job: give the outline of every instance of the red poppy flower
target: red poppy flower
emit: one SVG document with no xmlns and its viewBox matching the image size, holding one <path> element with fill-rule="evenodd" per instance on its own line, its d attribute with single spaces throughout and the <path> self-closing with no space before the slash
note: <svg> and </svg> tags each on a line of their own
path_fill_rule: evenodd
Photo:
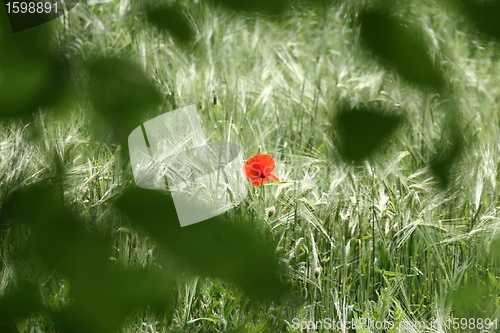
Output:
<svg viewBox="0 0 500 333">
<path fill-rule="evenodd" d="M 258 186 L 268 182 L 270 178 L 276 181 L 280 181 L 272 172 L 275 167 L 275 163 L 272 157 L 266 154 L 258 154 L 248 159 L 244 165 L 244 170 L 246 177 L 250 179 L 253 186 Z"/>
</svg>

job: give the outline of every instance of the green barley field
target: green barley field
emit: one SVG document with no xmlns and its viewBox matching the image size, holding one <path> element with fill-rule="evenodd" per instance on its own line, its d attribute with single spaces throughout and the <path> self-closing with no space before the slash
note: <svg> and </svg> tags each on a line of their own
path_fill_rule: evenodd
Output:
<svg viewBox="0 0 500 333">
<path fill-rule="evenodd" d="M 500 332 L 500 34 L 498 1 L 280 1 L 173 1 L 87 0 L 50 22 L 13 34 L 6 7 L 0 10 L 0 332 L 71 332 L 99 333 L 126 332 Z M 209 141 L 237 143 L 245 160 L 261 152 L 272 156 L 276 164 L 273 173 L 280 179 L 255 187 L 245 178 L 248 196 L 238 205 L 214 218 L 181 229 L 168 191 L 139 189 L 134 183 L 126 139 L 132 130 L 150 118 L 194 104 Z"/>
</svg>

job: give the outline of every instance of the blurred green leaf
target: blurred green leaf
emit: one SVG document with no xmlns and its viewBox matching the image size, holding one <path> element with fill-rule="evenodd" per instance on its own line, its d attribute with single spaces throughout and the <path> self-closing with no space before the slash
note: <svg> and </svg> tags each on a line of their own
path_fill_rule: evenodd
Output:
<svg viewBox="0 0 500 333">
<path fill-rule="evenodd" d="M 387 141 L 391 135 L 401 123 L 401 116 L 392 113 L 390 114 L 377 106 L 368 106 L 364 105 L 352 108 L 342 104 L 340 108 L 339 113 L 334 123 L 334 129 L 338 138 L 336 145 L 341 155 L 346 161 L 358 163 L 369 157 Z"/>
<path fill-rule="evenodd" d="M 179 9 L 169 6 L 164 6 L 160 7 L 150 8 L 147 11 L 147 18 L 149 22 L 160 30 L 169 33 L 179 42 L 185 44 L 191 42 L 194 38 L 194 32 L 189 22 L 183 13 Z"/>
<path fill-rule="evenodd" d="M 463 140 L 457 127 L 450 126 L 449 130 L 450 132 L 450 140 L 443 139 L 442 144 L 441 151 L 433 158 L 429 164 L 432 172 L 439 182 L 439 184 L 443 189 L 448 187 L 450 183 L 450 176 L 453 166 L 459 157 L 463 149 Z"/>
<path fill-rule="evenodd" d="M 3 333 L 19 333 L 19 331 L 15 325 L 15 323 L 9 319 L 5 319 L 1 317 L 0 318 L 0 331 Z"/>
<path fill-rule="evenodd" d="M 48 106 L 55 102 L 67 84 L 69 76 L 68 68 L 57 51 L 54 47 L 49 29 L 41 26 L 18 33 L 4 31 L 0 36 L 0 117 L 25 117 L 43 107 Z"/>
<path fill-rule="evenodd" d="M 494 264 L 498 267 L 500 267 L 500 237 L 495 237 L 491 242 L 490 246 L 489 251 L 491 254 L 492 260 Z"/>
<path fill-rule="evenodd" d="M 500 39 L 500 0 L 463 0 L 462 2 L 465 15 L 470 19 L 478 31 L 488 35 L 497 39 Z"/>
<path fill-rule="evenodd" d="M 103 136 L 106 136 L 113 141 L 122 143 L 126 141 L 131 131 L 145 121 L 145 112 L 156 106 L 158 106 L 162 99 L 159 93 L 141 69 L 136 65 L 124 60 L 112 58 L 98 58 L 90 64 L 89 69 L 90 75 L 89 80 L 90 100 L 101 121 L 96 124 L 101 130 Z"/>
<path fill-rule="evenodd" d="M 398 18 L 380 11 L 370 10 L 363 10 L 359 15 L 361 43 L 386 65 L 394 70 L 407 80 L 417 85 L 434 89 L 438 89 L 442 87 L 444 83 L 441 71 L 433 62 L 430 56 L 421 31 L 415 31 L 409 28 L 406 23 Z"/>
<path fill-rule="evenodd" d="M 0 332 L 4 333 L 19 332 L 15 325 L 15 321 L 17 318 L 29 315 L 34 312 L 38 312 L 43 311 L 43 307 L 40 301 L 39 293 L 36 287 L 19 280 L 18 284 L 15 288 L 15 290 L 10 290 L 3 295 L 0 299 Z"/>
<path fill-rule="evenodd" d="M 485 312 L 487 310 L 482 306 L 485 304 L 492 304 L 491 300 L 490 287 L 485 280 L 482 279 L 473 281 L 465 279 L 460 285 L 452 294 L 452 298 L 454 313 L 454 317 L 469 318 L 474 318 L 489 317 Z"/>
<path fill-rule="evenodd" d="M 257 0 L 253 1 L 237 0 L 211 0 L 214 4 L 219 4 L 231 9 L 244 12 L 254 12 L 273 15 L 281 15 L 286 9 L 289 5 L 290 1 L 288 0 Z"/>
<path fill-rule="evenodd" d="M 276 257 L 273 244 L 264 240 L 253 230 L 248 227 L 236 224 L 221 217 L 217 217 L 186 227 L 181 227 L 171 197 L 165 192 L 137 189 L 128 189 L 116 202 L 116 207 L 130 217 L 136 228 L 141 228 L 155 239 L 171 253 L 182 259 L 186 262 L 186 267 L 196 274 L 209 275 L 226 279 L 234 282 L 242 288 L 248 295 L 258 299 L 285 296 L 288 287 L 281 280 L 283 272 Z"/>
<path fill-rule="evenodd" d="M 125 317 L 137 307 L 146 304 L 167 304 L 171 298 L 173 283 L 167 272 L 154 272 L 145 270 L 128 272 L 110 262 L 112 244 L 99 236 L 89 233 L 83 224 L 60 203 L 58 193 L 50 186 L 38 184 L 16 192 L 9 197 L 4 207 L 5 214 L 13 221 L 30 226 L 32 247 L 35 254 L 52 268 L 61 273 L 71 282 L 70 295 L 71 303 L 61 311 L 44 310 L 50 313 L 63 330 L 67 332 L 88 332 L 105 333 L 118 331 Z M 6 306 L 15 306 L 15 301 L 4 299 Z M 16 316 L 20 311 L 15 311 L 11 316 Z"/>
<path fill-rule="evenodd" d="M 118 331 L 126 317 L 136 308 L 145 304 L 157 306 L 161 304 L 164 308 L 172 299 L 173 284 L 168 276 L 145 271 L 137 272 L 126 272 L 118 270 L 114 271 L 109 269 L 101 272 L 94 268 L 91 270 L 93 278 L 85 283 L 72 284 L 71 295 L 74 299 L 70 306 L 53 315 L 59 325 L 68 332 L 114 332 Z"/>
</svg>

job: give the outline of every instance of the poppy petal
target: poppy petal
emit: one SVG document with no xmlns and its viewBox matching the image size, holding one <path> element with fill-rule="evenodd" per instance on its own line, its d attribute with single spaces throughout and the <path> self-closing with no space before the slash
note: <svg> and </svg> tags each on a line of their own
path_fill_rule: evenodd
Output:
<svg viewBox="0 0 500 333">
<path fill-rule="evenodd" d="M 259 168 L 257 168 L 257 166 L 255 162 L 248 163 L 248 160 L 247 162 L 244 166 L 244 171 L 247 178 L 260 178 L 261 173 Z"/>
<path fill-rule="evenodd" d="M 259 178 L 261 177 L 252 179 L 252 184 L 253 186 L 257 186 L 261 185 L 265 183 L 270 179 L 266 177 L 267 178 Z"/>
<path fill-rule="evenodd" d="M 275 167 L 275 163 L 273 158 L 266 154 L 258 154 L 248 159 L 244 165 L 243 170 L 247 178 L 251 180 L 253 186 L 258 186 L 268 182 L 270 178 L 274 179 L 276 181 L 280 181 L 275 175 L 271 174 Z"/>
<path fill-rule="evenodd" d="M 275 174 L 270 173 L 269 176 L 270 177 L 275 181 L 278 182 L 280 182 L 279 178 L 274 175 Z"/>
</svg>

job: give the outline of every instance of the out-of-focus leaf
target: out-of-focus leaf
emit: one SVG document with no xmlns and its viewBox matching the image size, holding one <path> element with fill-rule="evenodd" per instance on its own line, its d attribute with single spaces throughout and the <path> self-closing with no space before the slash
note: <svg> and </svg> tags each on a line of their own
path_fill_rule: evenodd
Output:
<svg viewBox="0 0 500 333">
<path fill-rule="evenodd" d="M 55 102 L 65 88 L 69 75 L 67 66 L 53 46 L 49 30 L 44 27 L 39 27 L 14 34 L 5 30 L 0 36 L 0 117 L 25 117 L 42 107 L 50 105 Z"/>
<path fill-rule="evenodd" d="M 378 107 L 362 106 L 351 108 L 344 106 L 340 107 L 339 113 L 335 121 L 334 129 L 338 138 L 336 145 L 341 155 L 346 161 L 358 163 L 369 157 L 381 147 L 401 123 L 401 116 L 385 112 Z"/>
<path fill-rule="evenodd" d="M 13 32 L 17 32 L 38 26 L 54 19 L 64 14 L 65 14 L 64 8 L 61 0 L 35 0 L 28 2 L 26 0 L 27 6 L 31 3 L 35 3 L 34 13 L 30 13 L 29 6 L 27 11 L 19 10 L 16 12 L 14 5 L 17 1 L 17 6 L 20 6 L 19 1 L 10 0 L 5 0 L 5 7 L 11 10 L 6 12 Z M 68 11 L 75 7 L 79 0 L 74 0 L 72 1 L 64 1 L 67 12 Z"/>
<path fill-rule="evenodd" d="M 154 86 L 139 67 L 129 62 L 120 59 L 104 58 L 98 58 L 89 67 L 90 74 L 89 79 L 90 97 L 93 107 L 100 117 L 101 122 L 96 124 L 103 133 L 100 134 L 109 138 L 113 141 L 122 143 L 126 142 L 127 138 L 131 131 L 145 121 L 144 116 L 144 112 L 158 105 L 161 101 L 161 96 Z"/>
<path fill-rule="evenodd" d="M 451 134 L 451 142 L 448 143 L 444 142 L 445 147 L 442 147 L 442 152 L 435 156 L 430 163 L 430 167 L 432 172 L 434 176 L 439 182 L 439 184 L 443 189 L 448 187 L 450 182 L 450 176 L 451 170 L 454 164 L 457 160 L 461 153 L 463 148 L 463 140 L 457 128 L 450 128 Z"/>
<path fill-rule="evenodd" d="M 180 227 L 173 202 L 170 196 L 165 192 L 137 189 L 128 189 L 116 202 L 116 207 L 129 216 L 137 228 L 141 228 L 147 233 L 153 237 L 168 251 L 186 262 L 185 267 L 197 274 L 223 278 L 234 282 L 255 299 L 263 298 L 285 296 L 288 287 L 280 280 L 282 272 L 272 244 L 262 239 L 255 230 L 226 220 L 220 217 L 216 217 L 187 227 Z"/>
<path fill-rule="evenodd" d="M 15 323 L 11 320 L 7 318 L 2 318 L 0 315 L 0 331 L 3 333 L 19 333 L 19 331 L 15 325 Z"/>
<path fill-rule="evenodd" d="M 490 245 L 489 252 L 491 255 L 493 263 L 498 267 L 500 267 L 500 237 L 497 237 L 492 240 Z"/>
<path fill-rule="evenodd" d="M 279 15 L 283 13 L 289 5 L 290 1 L 288 0 L 257 0 L 253 1 L 237 0 L 211 0 L 213 3 L 222 5 L 228 8 L 239 11 L 248 12 L 255 12 L 274 15 Z"/>
<path fill-rule="evenodd" d="M 32 248 L 35 254 L 52 268 L 63 274 L 71 282 L 70 295 L 72 302 L 60 312 L 48 311 L 65 332 L 88 332 L 105 333 L 118 331 L 124 319 L 136 307 L 147 304 L 167 304 L 170 299 L 173 284 L 167 273 L 154 273 L 146 270 L 129 272 L 113 265 L 109 258 L 111 254 L 112 244 L 99 236 L 89 233 L 82 223 L 61 204 L 55 190 L 51 186 L 37 185 L 18 191 L 9 197 L 4 207 L 9 218 L 16 223 L 22 223 L 30 226 Z M 11 306 L 16 303 L 6 300 L 4 304 Z"/>
<path fill-rule="evenodd" d="M 179 43 L 188 43 L 192 41 L 194 37 L 194 32 L 186 17 L 181 11 L 173 7 L 163 6 L 159 7 L 149 8 L 147 12 L 147 18 L 150 23 L 155 26 L 161 31 L 169 32 Z"/>
<path fill-rule="evenodd" d="M 405 22 L 393 16 L 380 11 L 368 10 L 364 10 L 359 15 L 361 43 L 387 66 L 394 69 L 405 79 L 419 86 L 435 89 L 441 88 L 444 84 L 444 80 L 441 71 L 432 61 L 427 48 L 423 41 L 422 33 L 418 31 L 414 31 L 405 25 Z"/>
<path fill-rule="evenodd" d="M 124 320 L 136 308 L 145 304 L 156 306 L 160 304 L 165 307 L 172 298 L 172 292 L 173 285 L 169 277 L 145 271 L 137 272 L 125 272 L 118 270 L 114 271 L 109 269 L 103 272 L 99 272 L 93 267 L 92 272 L 93 278 L 85 283 L 73 284 L 71 294 L 74 299 L 70 306 L 53 315 L 57 323 L 68 332 L 117 332 Z"/>
<path fill-rule="evenodd" d="M 478 31 L 500 40 L 500 0 L 463 0 L 463 9 L 466 15 L 473 23 Z"/>
<path fill-rule="evenodd" d="M 472 281 L 467 278 L 468 274 L 466 272 L 464 279 L 458 288 L 451 293 L 451 298 L 453 303 L 454 317 L 463 318 L 485 318 L 490 316 L 485 311 L 484 304 L 492 304 L 492 299 L 493 295 L 490 293 L 493 291 L 487 281 L 487 277 Z"/>
<path fill-rule="evenodd" d="M 16 287 L 14 291 L 9 291 L 0 298 L 0 332 L 4 333 L 17 333 L 19 332 L 15 324 L 15 319 L 29 315 L 34 312 L 38 312 L 43 310 L 43 307 L 40 301 L 39 293 L 35 286 L 20 282 Z"/>
</svg>

